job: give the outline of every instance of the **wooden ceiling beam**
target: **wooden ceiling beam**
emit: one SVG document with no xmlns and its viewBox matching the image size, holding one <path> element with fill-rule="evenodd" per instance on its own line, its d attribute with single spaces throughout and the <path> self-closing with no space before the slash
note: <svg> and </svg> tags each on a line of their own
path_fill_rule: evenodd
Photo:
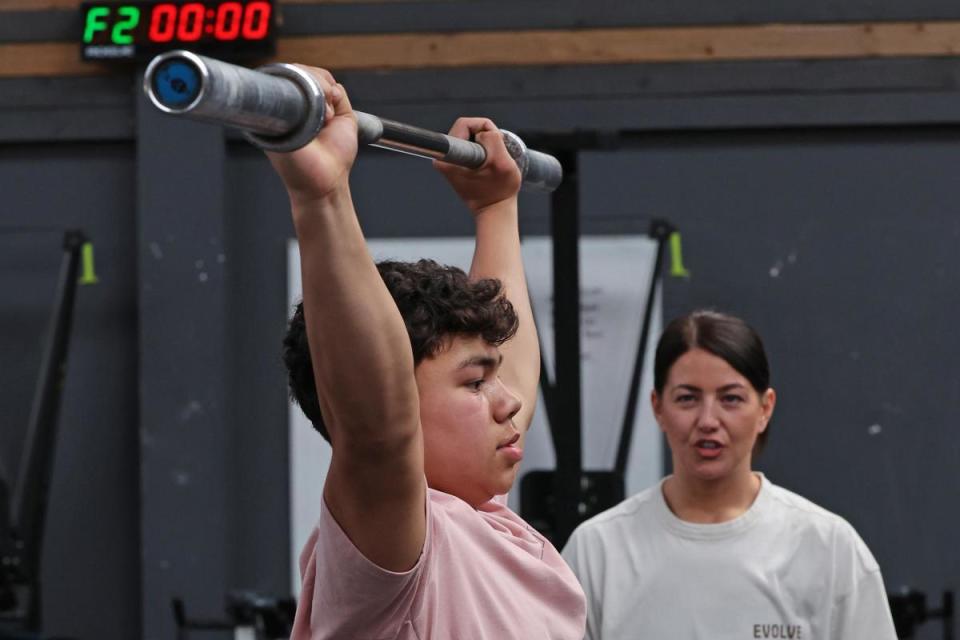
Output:
<svg viewBox="0 0 960 640">
<path fill-rule="evenodd" d="M 960 51 L 960 21 L 924 22 L 751 25 L 730 26 L 508 31 L 318 36 L 280 38 L 275 59 L 328 67 L 334 70 L 376 70 L 494 66 L 541 66 L 803 59 L 836 59 L 956 56 Z M 113 66 L 80 62 L 79 43 L 21 43 L 0 45 L 0 77 L 93 75 L 112 72 Z"/>
</svg>

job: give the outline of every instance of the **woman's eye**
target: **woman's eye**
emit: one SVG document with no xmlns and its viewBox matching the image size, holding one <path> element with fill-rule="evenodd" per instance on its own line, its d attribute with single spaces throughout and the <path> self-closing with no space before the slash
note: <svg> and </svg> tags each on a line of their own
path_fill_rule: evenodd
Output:
<svg viewBox="0 0 960 640">
<path fill-rule="evenodd" d="M 474 391 L 479 391 L 485 381 L 482 379 L 472 381 L 467 384 Z"/>
<path fill-rule="evenodd" d="M 679 396 L 675 399 L 677 403 L 684 404 L 689 404 L 695 400 L 695 396 L 692 394 L 684 394 Z"/>
<path fill-rule="evenodd" d="M 727 395 L 723 397 L 723 401 L 725 402 L 734 404 L 743 402 L 745 400 L 741 396 L 735 395 Z"/>
</svg>

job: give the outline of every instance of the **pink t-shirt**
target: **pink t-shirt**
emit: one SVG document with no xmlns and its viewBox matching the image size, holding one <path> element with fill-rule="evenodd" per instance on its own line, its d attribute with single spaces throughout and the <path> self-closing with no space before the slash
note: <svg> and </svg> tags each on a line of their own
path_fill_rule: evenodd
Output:
<svg viewBox="0 0 960 640">
<path fill-rule="evenodd" d="M 364 557 L 354 546 L 323 504 L 319 523 L 304 548 L 300 560 L 302 586 L 291 640 L 512 640 L 581 640 L 585 632 L 585 599 L 580 584 L 552 544 L 504 505 L 494 499 L 476 510 L 452 495 L 428 488 L 426 537 L 421 557 L 411 570 L 400 573 L 384 570 Z"/>
</svg>

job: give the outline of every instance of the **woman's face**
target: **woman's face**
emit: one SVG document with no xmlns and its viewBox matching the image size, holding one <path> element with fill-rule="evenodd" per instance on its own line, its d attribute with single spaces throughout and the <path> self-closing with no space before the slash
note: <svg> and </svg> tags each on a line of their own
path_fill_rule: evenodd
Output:
<svg viewBox="0 0 960 640">
<path fill-rule="evenodd" d="M 653 410 L 661 429 L 665 434 L 672 452 L 674 472 L 692 479 L 707 481 L 728 479 L 740 473 L 749 474 L 753 448 L 757 438 L 766 428 L 775 406 L 775 392 L 770 388 L 760 395 L 746 379 L 724 360 L 704 350 L 695 348 L 682 355 L 670 368 L 661 398 L 654 390 L 652 397 Z"/>
</svg>

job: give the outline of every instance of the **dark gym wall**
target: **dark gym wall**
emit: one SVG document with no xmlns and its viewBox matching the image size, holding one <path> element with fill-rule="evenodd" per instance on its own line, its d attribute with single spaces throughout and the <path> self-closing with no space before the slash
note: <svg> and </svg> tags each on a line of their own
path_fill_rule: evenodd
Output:
<svg viewBox="0 0 960 640">
<path fill-rule="evenodd" d="M 668 217 L 683 230 L 690 281 L 669 280 L 664 294 L 667 314 L 709 304 L 747 315 L 767 337 L 781 399 L 771 444 L 760 464 L 771 478 L 845 515 L 857 526 L 883 564 L 890 588 L 909 583 L 936 597 L 960 575 L 947 532 L 955 529 L 958 485 L 950 471 L 958 457 L 947 430 L 958 398 L 948 320 L 957 303 L 950 248 L 956 242 L 949 168 L 956 166 L 960 65 L 953 57 L 884 59 L 419 70 L 339 74 L 359 109 L 441 130 L 463 113 L 489 115 L 520 133 L 631 130 L 636 148 L 583 154 L 582 210 L 585 233 L 643 229 L 650 216 Z M 169 595 L 185 595 L 194 614 L 217 617 L 227 588 L 244 587 L 280 594 L 288 589 L 287 404 L 277 349 L 286 311 L 286 240 L 292 235 L 282 189 L 258 151 L 189 127 L 158 130 L 138 113 L 134 74 L 115 72 L 88 78 L 0 78 L 0 190 L 5 200 L 2 224 L 80 225 L 95 239 L 100 285 L 80 289 L 49 520 L 44 592 L 46 631 L 86 639 L 172 638 Z M 960 9 L 941 0 L 912 3 L 818 2 L 781 6 L 745 0 L 731 4 L 688 2 L 595 7 L 591 3 L 401 2 L 285 6 L 288 35 L 435 29 L 497 29 L 889 20 L 957 20 Z M 362 223 L 371 236 L 469 234 L 469 224 L 427 164 L 374 152 L 361 158 L 354 180 Z M 0 19 L 0 73 L 16 65 L 1 44 L 72 39 L 73 15 L 35 4 Z M 31 300 L 31 317 L 39 317 L 45 283 L 3 275 L 16 301 Z M 527 233 L 546 232 L 546 202 L 531 196 L 523 201 Z M 148 220 L 136 197 L 163 186 L 165 167 L 178 178 Z M 18 351 L 25 368 L 7 415 L 23 414 L 24 390 L 33 385 L 28 356 Z M 184 394 L 209 391 L 200 416 Z M 200 296 L 198 260 L 211 269 Z M 57 242 L 44 238 L 54 264 L 60 259 Z M 178 246 L 164 247 L 164 219 Z M 928 627 L 919 638 L 939 637 Z"/>
<path fill-rule="evenodd" d="M 139 602 L 140 579 L 137 367 L 136 247 L 131 243 L 134 227 L 133 144 L 0 145 L 0 193 L 3 197 L 0 237 L 2 252 L 1 344 L 3 385 L 0 400 L 5 465 L 14 476 L 46 336 L 61 257 L 64 228 L 80 228 L 94 241 L 97 284 L 78 286 L 51 492 L 43 554 L 43 600 L 48 633 L 80 638 L 131 639 L 140 635 Z"/>
</svg>

